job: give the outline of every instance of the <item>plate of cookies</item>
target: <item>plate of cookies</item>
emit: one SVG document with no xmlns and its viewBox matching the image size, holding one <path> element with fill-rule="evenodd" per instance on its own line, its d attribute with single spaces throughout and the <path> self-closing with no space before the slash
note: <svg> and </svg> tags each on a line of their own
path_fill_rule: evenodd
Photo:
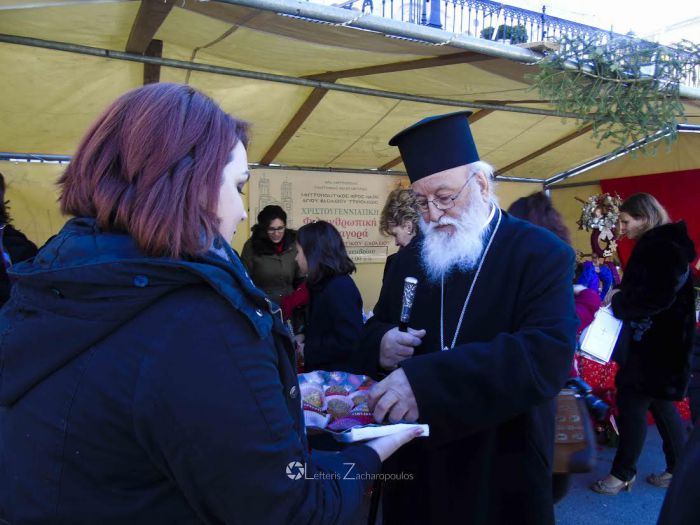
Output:
<svg viewBox="0 0 700 525">
<path fill-rule="evenodd" d="M 370 387 L 376 382 L 368 376 L 341 372 L 315 371 L 298 375 L 299 385 L 304 413 L 306 427 L 310 430 L 315 429 L 333 432 L 342 432 L 354 427 L 372 424 L 375 420 L 369 410 L 367 397 Z"/>
</svg>

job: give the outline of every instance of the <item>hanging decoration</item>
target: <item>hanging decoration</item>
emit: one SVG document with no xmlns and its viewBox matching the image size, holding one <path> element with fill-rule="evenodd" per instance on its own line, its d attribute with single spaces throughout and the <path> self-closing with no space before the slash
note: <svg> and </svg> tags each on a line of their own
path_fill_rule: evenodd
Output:
<svg viewBox="0 0 700 525">
<path fill-rule="evenodd" d="M 591 250 L 600 257 L 611 257 L 616 250 L 617 246 L 616 238 L 617 234 L 617 227 L 619 216 L 619 208 L 623 200 L 616 194 L 603 193 L 599 195 L 593 195 L 585 201 L 577 198 L 583 204 L 581 216 L 577 223 L 580 230 L 591 231 Z"/>
</svg>

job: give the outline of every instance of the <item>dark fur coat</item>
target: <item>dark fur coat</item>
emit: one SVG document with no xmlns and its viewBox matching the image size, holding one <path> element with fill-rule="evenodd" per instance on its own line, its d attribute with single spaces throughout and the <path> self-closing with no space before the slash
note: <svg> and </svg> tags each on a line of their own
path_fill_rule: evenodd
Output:
<svg viewBox="0 0 700 525">
<path fill-rule="evenodd" d="M 639 239 L 630 258 L 620 286 L 620 292 L 613 296 L 612 305 L 615 316 L 625 322 L 615 357 L 621 366 L 616 379 L 617 386 L 629 386 L 658 399 L 679 400 L 685 396 L 690 374 L 690 357 L 695 329 L 694 296 L 690 264 L 696 258 L 696 249 L 688 235 L 685 223 L 681 222 L 662 225 L 648 231 Z"/>
</svg>

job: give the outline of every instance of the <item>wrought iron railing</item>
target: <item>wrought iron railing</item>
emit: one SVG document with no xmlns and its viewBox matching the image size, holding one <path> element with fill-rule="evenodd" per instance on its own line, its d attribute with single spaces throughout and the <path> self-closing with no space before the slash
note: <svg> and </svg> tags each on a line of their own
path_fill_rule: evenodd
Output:
<svg viewBox="0 0 700 525">
<path fill-rule="evenodd" d="M 413 0 L 348 0 L 339 6 L 406 22 L 440 27 L 448 31 L 494 40 L 511 40 L 503 37 L 505 32 L 498 33 L 499 26 L 521 27 L 518 37 L 525 41 L 534 41 L 553 40 L 564 34 L 592 33 L 606 35 L 614 35 L 609 31 L 548 15 L 544 8 L 541 13 L 486 0 Z"/>
<path fill-rule="evenodd" d="M 520 43 L 550 41 L 557 41 L 565 35 L 572 36 L 580 35 L 597 36 L 604 42 L 612 38 L 619 38 L 627 36 L 606 30 L 556 17 L 547 14 L 543 5 L 542 12 L 533 11 L 486 0 L 348 0 L 338 5 L 350 9 L 355 9 L 366 13 L 411 23 L 438 27 L 457 34 L 467 34 L 475 37 L 515 44 Z M 694 67 L 689 70 L 684 83 L 689 86 L 700 87 L 700 67 Z"/>
</svg>

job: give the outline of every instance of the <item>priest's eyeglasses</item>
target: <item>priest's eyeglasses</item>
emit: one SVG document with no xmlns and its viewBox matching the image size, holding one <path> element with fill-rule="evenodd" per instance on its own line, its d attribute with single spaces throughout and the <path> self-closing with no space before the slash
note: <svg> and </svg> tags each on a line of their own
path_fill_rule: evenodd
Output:
<svg viewBox="0 0 700 525">
<path fill-rule="evenodd" d="M 474 172 L 473 174 L 469 176 L 464 184 L 456 194 L 448 196 L 437 197 L 431 200 L 424 197 L 417 197 L 415 203 L 419 212 L 424 213 L 429 212 L 429 204 L 432 203 L 438 210 L 443 211 L 453 208 L 455 206 L 455 202 L 475 174 Z"/>
</svg>

